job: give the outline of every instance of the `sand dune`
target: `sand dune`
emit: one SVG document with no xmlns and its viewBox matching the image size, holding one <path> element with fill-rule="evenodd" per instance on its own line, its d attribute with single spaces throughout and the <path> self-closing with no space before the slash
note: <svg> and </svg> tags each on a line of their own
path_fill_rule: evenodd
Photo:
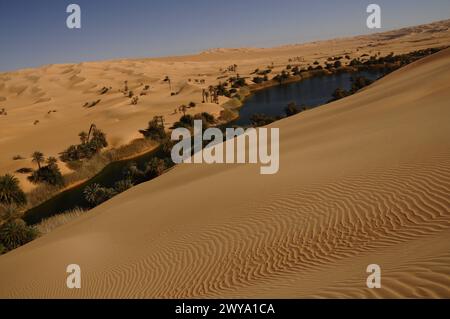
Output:
<svg viewBox="0 0 450 319">
<path fill-rule="evenodd" d="M 317 60 L 323 64 L 329 56 L 348 55 L 352 58 L 379 53 L 385 56 L 391 52 L 399 54 L 434 46 L 450 45 L 450 20 L 378 34 L 269 48 L 215 49 L 197 55 L 151 59 L 119 60 L 71 64 L 49 65 L 34 69 L 27 69 L 4 73 L 0 73 L 0 108 L 5 108 L 9 115 L 0 117 L 0 174 L 13 173 L 24 166 L 31 167 L 30 154 L 36 150 L 41 151 L 47 156 L 56 156 L 70 145 L 78 142 L 78 133 L 89 128 L 92 121 L 104 131 L 110 140 L 120 140 L 126 143 L 139 136 L 138 130 L 144 128 L 155 115 L 164 115 L 168 126 L 179 119 L 180 115 L 173 112 L 179 105 L 194 102 L 200 105 L 202 88 L 217 84 L 223 76 L 231 76 L 235 73 L 222 73 L 229 65 L 238 64 L 238 73 L 244 77 L 254 77 L 250 74 L 257 68 L 263 69 L 274 63 L 273 75 L 283 70 L 292 58 L 301 57 L 301 65 L 306 66 Z M 124 87 L 124 81 L 128 81 L 128 87 L 139 95 L 147 84 L 150 88 L 145 96 L 140 96 L 138 105 L 132 106 L 129 99 L 119 91 Z M 188 113 L 199 113 L 205 111 L 218 115 L 223 108 L 215 104 L 202 104 L 200 108 L 190 109 Z M 181 92 L 171 97 L 169 86 L 163 79 L 167 74 L 171 78 L 174 92 Z M 27 191 L 34 187 L 21 175 L 21 186 Z M 101 99 L 100 103 L 93 108 L 83 108 L 85 104 Z M 12 160 L 17 154 L 27 159 L 26 163 Z M 103 87 L 112 88 L 105 94 L 98 93 Z M 48 117 L 49 110 L 57 110 Z M 196 80 L 205 80 L 200 85 Z M 226 97 L 219 102 L 226 102 Z"/>
<path fill-rule="evenodd" d="M 280 129 L 280 173 L 269 176 L 259 175 L 259 167 L 248 165 L 181 165 L 159 178 L 125 192 L 80 218 L 29 244 L 0 257 L 0 297 L 95 297 L 104 298 L 127 297 L 331 297 L 335 298 L 354 297 L 450 297 L 450 109 L 450 50 L 446 50 L 393 73 L 353 96 L 272 124 Z M 74 291 L 66 288 L 66 266 L 72 263 L 80 264 L 82 271 L 82 289 Z M 375 263 L 382 268 L 382 288 L 373 290 L 366 288 L 366 266 Z"/>
</svg>

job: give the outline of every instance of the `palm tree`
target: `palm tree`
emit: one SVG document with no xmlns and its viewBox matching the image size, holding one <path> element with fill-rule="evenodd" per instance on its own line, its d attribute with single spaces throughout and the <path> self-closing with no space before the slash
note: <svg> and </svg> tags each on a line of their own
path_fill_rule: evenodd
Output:
<svg viewBox="0 0 450 319">
<path fill-rule="evenodd" d="M 56 165 L 58 161 L 57 158 L 53 157 L 49 157 L 47 160 L 47 163 L 49 166 Z"/>
<path fill-rule="evenodd" d="M 25 194 L 21 189 L 19 185 L 19 180 L 14 176 L 9 174 L 3 175 L 5 176 L 0 176 L 0 203 L 7 205 L 22 205 L 26 204 L 26 198 Z"/>
<path fill-rule="evenodd" d="M 20 219 L 21 214 L 16 205 L 12 204 L 10 205 L 0 205 L 0 222 L 1 220 L 0 225 L 3 221 L 3 224 L 12 221 L 19 219 Z M 1 255 L 1 250 L 0 253 Z"/>
<path fill-rule="evenodd" d="M 86 187 L 83 192 L 86 201 L 93 205 L 97 205 L 97 204 L 99 200 L 99 194 L 101 190 L 101 186 L 100 185 L 95 183 Z"/>
<path fill-rule="evenodd" d="M 38 151 L 36 151 L 31 155 L 32 159 L 33 162 L 37 163 L 39 169 L 41 169 L 41 163 L 44 162 L 44 154 Z"/>
<path fill-rule="evenodd" d="M 15 219 L 7 222 L 0 228 L 0 237 L 4 246 L 8 250 L 12 250 L 27 243 L 31 241 L 37 237 L 37 232 L 35 228 L 27 226 L 23 220 L 19 219 Z"/>
</svg>

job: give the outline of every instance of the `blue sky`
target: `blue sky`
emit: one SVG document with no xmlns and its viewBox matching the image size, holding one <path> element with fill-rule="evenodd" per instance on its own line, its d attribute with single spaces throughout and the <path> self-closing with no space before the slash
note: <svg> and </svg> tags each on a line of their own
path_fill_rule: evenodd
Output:
<svg viewBox="0 0 450 319">
<path fill-rule="evenodd" d="M 289 43 L 297 43 L 343 36 L 370 33 L 365 24 L 367 15 L 365 11 L 368 4 L 377 2 L 382 9 L 383 30 L 441 20 L 450 18 L 450 0 L 373 0 L 369 1 L 355 0 L 316 0 L 312 1 L 294 0 L 72 0 L 0 0 L 0 71 L 4 71 L 53 63 L 65 63 L 128 57 L 146 57 L 187 54 L 218 47 L 267 47 Z M 82 30 L 69 30 L 66 26 L 66 7 L 72 3 L 80 4 L 82 12 Z"/>
</svg>

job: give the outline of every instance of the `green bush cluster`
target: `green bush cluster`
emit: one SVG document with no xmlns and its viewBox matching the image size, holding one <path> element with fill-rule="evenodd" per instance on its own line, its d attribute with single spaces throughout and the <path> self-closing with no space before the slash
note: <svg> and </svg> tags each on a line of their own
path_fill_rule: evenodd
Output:
<svg viewBox="0 0 450 319">
<path fill-rule="evenodd" d="M 62 186 L 65 184 L 64 179 L 58 166 L 55 162 L 49 160 L 49 165 L 41 167 L 37 170 L 32 173 L 28 178 L 29 181 L 35 184 L 40 183 L 46 183 L 50 185 L 57 186 Z"/>
<path fill-rule="evenodd" d="M 146 138 L 152 139 L 158 141 L 162 140 L 162 139 L 166 138 L 167 135 L 165 130 L 164 125 L 160 119 L 160 117 L 154 117 L 150 122 L 149 120 L 148 126 L 147 128 L 143 130 L 139 130 L 140 133 Z"/>
<path fill-rule="evenodd" d="M 26 225 L 24 221 L 20 219 L 16 219 L 8 221 L 1 226 L 0 227 L 0 253 L 3 249 L 3 252 L 9 251 L 21 246 L 33 240 L 37 237 L 38 233 L 35 228 Z"/>
<path fill-rule="evenodd" d="M 90 159 L 95 155 L 100 152 L 101 149 L 108 146 L 105 133 L 98 129 L 93 125 L 90 130 L 89 134 L 82 132 L 79 134 L 81 143 L 77 145 L 72 145 L 60 154 L 60 158 L 63 162 L 67 162 L 76 161 L 84 159 Z"/>
<path fill-rule="evenodd" d="M 207 128 L 216 123 L 216 121 L 215 117 L 211 114 L 206 112 L 202 112 L 193 116 L 188 114 L 181 116 L 179 120 L 173 124 L 172 129 L 179 128 L 186 128 L 191 129 L 194 125 L 194 121 L 197 120 L 201 120 L 202 122 L 203 129 Z"/>
<path fill-rule="evenodd" d="M 110 199 L 118 194 L 116 190 L 113 188 L 106 188 L 96 183 L 86 187 L 83 192 L 85 200 L 93 207 L 97 206 L 106 201 Z"/>
<path fill-rule="evenodd" d="M 25 193 L 20 189 L 19 180 L 15 176 L 8 174 L 0 177 L 0 204 L 7 205 L 23 205 L 27 202 Z"/>
<path fill-rule="evenodd" d="M 288 104 L 288 105 L 285 109 L 286 116 L 292 116 L 301 112 L 301 110 L 296 106 L 295 102 L 292 102 Z"/>
</svg>

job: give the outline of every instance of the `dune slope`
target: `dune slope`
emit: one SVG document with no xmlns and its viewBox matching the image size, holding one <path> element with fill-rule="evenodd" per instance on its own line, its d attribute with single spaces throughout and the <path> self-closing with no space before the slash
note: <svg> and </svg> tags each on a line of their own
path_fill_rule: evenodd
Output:
<svg viewBox="0 0 450 319">
<path fill-rule="evenodd" d="M 345 99 L 272 124 L 280 129 L 280 172 L 272 176 L 259 176 L 259 165 L 181 165 L 163 176 L 133 189 L 100 206 L 78 220 L 0 258 L 0 297 L 98 297 L 102 298 L 123 297 L 362 297 L 450 297 L 450 103 L 450 50 L 446 50 L 393 73 L 357 94 Z M 78 263 L 82 270 L 82 290 L 66 289 L 66 265 Z M 366 288 L 366 266 L 374 263 L 380 265 L 382 272 L 382 289 Z"/>
</svg>

